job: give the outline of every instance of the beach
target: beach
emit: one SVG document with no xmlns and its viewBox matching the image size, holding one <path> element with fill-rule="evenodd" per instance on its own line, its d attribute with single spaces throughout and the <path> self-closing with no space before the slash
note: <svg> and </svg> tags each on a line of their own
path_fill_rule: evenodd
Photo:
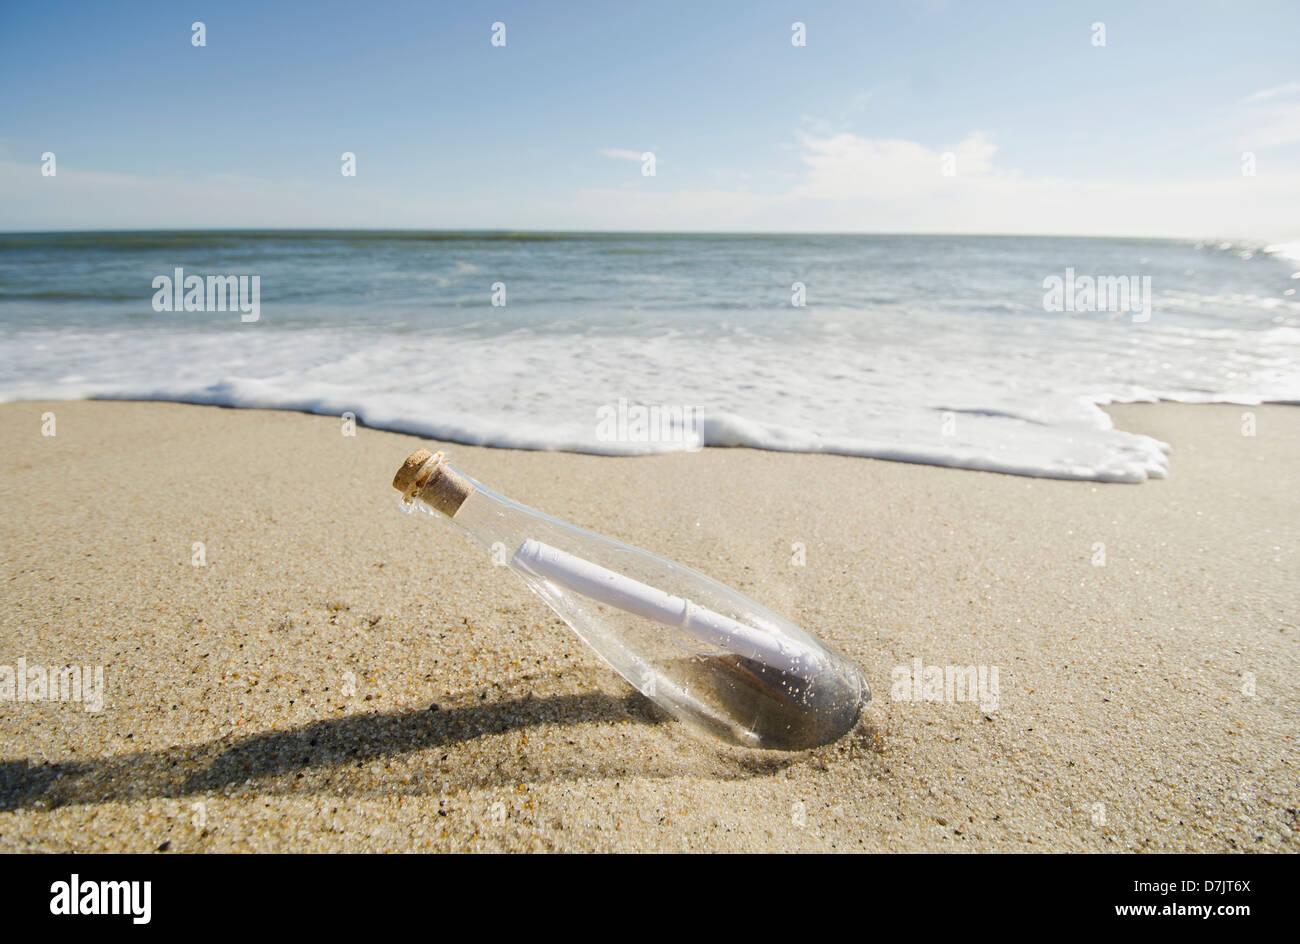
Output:
<svg viewBox="0 0 1300 944">
<path fill-rule="evenodd" d="M 1108 407 L 1117 427 L 1170 443 L 1170 477 L 1133 485 L 1051 480 L 847 456 L 732 449 L 622 457 L 442 445 L 464 471 L 520 502 L 699 569 L 793 619 L 860 665 L 874 693 L 858 729 L 826 748 L 792 754 L 727 749 L 692 737 L 601 663 L 524 585 L 441 521 L 400 512 L 392 473 L 425 439 L 359 427 L 351 437 L 338 417 L 159 403 L 27 401 L 1 404 L 0 665 L 103 667 L 102 703 L 33 697 L 0 700 L 0 851 L 917 851 L 1300 851 L 1296 737 L 1300 730 L 1300 554 L 1300 412 L 1289 406 L 1139 404 Z M 918 664 L 996 668 L 996 698 L 928 700 L 907 683 Z"/>
</svg>

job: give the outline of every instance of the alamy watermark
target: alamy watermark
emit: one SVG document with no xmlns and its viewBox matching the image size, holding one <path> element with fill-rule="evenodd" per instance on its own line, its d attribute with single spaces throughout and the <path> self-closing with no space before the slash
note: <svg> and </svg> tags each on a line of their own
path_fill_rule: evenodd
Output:
<svg viewBox="0 0 1300 944">
<path fill-rule="evenodd" d="M 977 703 L 982 711 L 991 712 L 999 709 L 999 667 L 984 665 L 925 665 L 920 657 L 913 659 L 911 665 L 897 666 L 891 670 L 891 699 L 900 702 Z"/>
<path fill-rule="evenodd" d="M 702 412 L 701 407 L 686 405 L 652 405 L 630 404 L 626 398 L 619 398 L 616 404 L 604 404 L 596 409 L 596 439 L 601 442 L 670 444 L 684 447 L 685 451 L 698 451 L 703 447 Z"/>
<path fill-rule="evenodd" d="M 0 665 L 0 700 L 24 703 L 49 701 L 80 703 L 88 713 L 98 713 L 104 709 L 104 666 L 72 666 L 50 667 L 28 663 L 24 657 L 19 657 L 13 665 Z"/>
<path fill-rule="evenodd" d="M 49 906 L 50 914 L 58 916 L 97 915 L 129 915 L 135 925 L 149 924 L 151 918 L 151 898 L 152 884 L 150 880 L 106 881 L 81 880 L 79 873 L 72 873 L 68 881 L 56 881 L 50 885 L 51 898 Z"/>
<path fill-rule="evenodd" d="M 211 275 L 206 277 L 195 275 L 185 275 L 182 268 L 177 267 L 172 275 L 159 275 L 152 280 L 152 287 L 156 290 L 152 303 L 154 311 L 216 312 L 241 311 L 241 322 L 250 323 L 260 319 L 260 276 Z"/>
<path fill-rule="evenodd" d="M 1067 267 L 1064 278 L 1052 274 L 1043 280 L 1043 309 L 1049 312 L 1132 312 L 1134 324 L 1148 322 L 1151 315 L 1151 276 L 1104 276 L 1076 275 L 1073 267 Z"/>
</svg>

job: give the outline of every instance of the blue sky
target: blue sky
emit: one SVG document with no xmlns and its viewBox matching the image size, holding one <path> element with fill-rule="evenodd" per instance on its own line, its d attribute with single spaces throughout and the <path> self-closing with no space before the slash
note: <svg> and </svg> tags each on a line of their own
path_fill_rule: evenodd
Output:
<svg viewBox="0 0 1300 944">
<path fill-rule="evenodd" d="M 206 3 L 5 3 L 0 17 L 0 229 L 274 226 L 664 230 L 1039 232 L 1295 239 L 1300 215 L 1300 3 L 1178 3 L 548 3 Z M 356 153 L 356 177 L 340 174 L 342 152 Z M 193 21 L 205 23 L 207 46 L 190 44 Z M 642 176 L 641 152 L 655 153 L 655 177 Z M 790 44 L 794 22 L 806 24 L 807 46 Z M 491 45 L 492 23 L 506 24 L 506 46 Z M 45 152 L 55 153 L 57 175 L 40 175 Z M 1106 45 L 1094 45 L 1094 23 L 1104 23 Z M 1245 153 L 1254 155 L 1255 175 L 1242 175 Z M 953 177 L 941 173 L 944 154 L 952 155 Z"/>
</svg>

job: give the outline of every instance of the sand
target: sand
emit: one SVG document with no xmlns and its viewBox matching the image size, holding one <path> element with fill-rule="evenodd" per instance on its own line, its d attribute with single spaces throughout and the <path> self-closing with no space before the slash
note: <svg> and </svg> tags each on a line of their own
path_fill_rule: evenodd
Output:
<svg viewBox="0 0 1300 944">
<path fill-rule="evenodd" d="M 1051 481 L 850 458 L 731 450 L 628 459 L 446 446 L 464 470 L 514 499 L 697 567 L 795 619 L 860 664 L 876 694 L 859 728 L 835 744 L 800 754 L 751 753 L 702 743 L 633 692 L 505 569 L 491 568 L 455 529 L 426 515 L 401 515 L 390 478 L 420 440 L 367 429 L 345 438 L 337 418 L 163 404 L 80 402 L 0 405 L 0 666 L 103 666 L 105 703 L 0 700 L 0 849 L 7 851 L 594 851 L 1298 851 L 1300 412 L 1293 407 L 1138 405 L 1113 408 L 1117 424 L 1173 444 L 1171 478 L 1136 486 Z M 890 673 L 922 664 L 997 668 L 998 703 L 897 700 Z M 1255 414 L 1256 436 L 1240 434 L 1245 411 Z M 55 413 L 56 436 L 40 434 L 45 412 Z"/>
</svg>

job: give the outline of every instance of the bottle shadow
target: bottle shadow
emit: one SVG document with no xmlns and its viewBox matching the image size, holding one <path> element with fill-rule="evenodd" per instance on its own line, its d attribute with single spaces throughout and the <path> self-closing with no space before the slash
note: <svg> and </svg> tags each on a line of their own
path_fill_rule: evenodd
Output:
<svg viewBox="0 0 1300 944">
<path fill-rule="evenodd" d="M 262 794 L 308 793 L 364 795 L 444 792 L 522 782 L 542 782 L 597 777 L 671 777 L 693 772 L 726 779 L 742 779 L 776 772 L 798 759 L 790 756 L 728 757 L 701 747 L 683 751 L 680 737 L 669 738 L 658 751 L 619 752 L 569 740 L 573 751 L 548 751 L 536 758 L 527 749 L 504 752 L 490 763 L 478 751 L 442 753 L 437 759 L 418 752 L 440 747 L 451 748 L 489 736 L 541 726 L 614 725 L 662 725 L 669 717 L 637 692 L 619 696 L 595 692 L 583 694 L 530 695 L 463 707 L 362 714 L 313 722 L 285 731 L 266 731 L 233 740 L 229 736 L 204 743 L 81 761 L 33 763 L 26 759 L 0 759 L 0 813 L 29 808 L 50 810 L 66 805 L 219 795 L 243 786 Z M 383 759 L 400 763 L 369 764 Z"/>
</svg>

